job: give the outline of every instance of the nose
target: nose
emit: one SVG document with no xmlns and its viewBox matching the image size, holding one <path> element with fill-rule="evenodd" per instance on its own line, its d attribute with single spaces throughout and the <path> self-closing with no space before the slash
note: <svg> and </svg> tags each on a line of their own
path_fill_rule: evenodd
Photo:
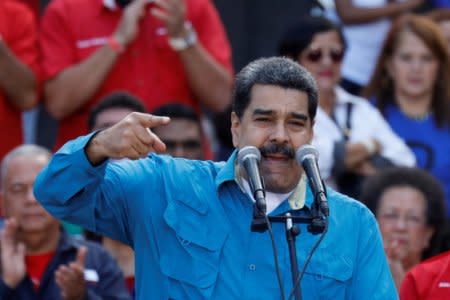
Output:
<svg viewBox="0 0 450 300">
<path fill-rule="evenodd" d="M 397 230 L 404 230 L 408 227 L 407 226 L 406 218 L 405 218 L 401 216 L 399 216 L 395 221 L 394 225 Z"/>
<path fill-rule="evenodd" d="M 289 139 L 289 135 L 286 127 L 284 123 L 282 122 L 278 122 L 274 125 L 271 136 L 271 141 L 279 143 L 279 144 L 287 142 Z"/>
<path fill-rule="evenodd" d="M 186 153 L 185 150 L 182 146 L 178 145 L 174 148 L 173 152 L 173 156 L 176 157 L 186 157 Z"/>
<path fill-rule="evenodd" d="M 26 195 L 26 202 L 31 204 L 32 203 L 37 203 L 37 201 L 35 197 L 33 192 L 33 188 L 31 187 L 30 186 L 27 190 Z"/>
</svg>

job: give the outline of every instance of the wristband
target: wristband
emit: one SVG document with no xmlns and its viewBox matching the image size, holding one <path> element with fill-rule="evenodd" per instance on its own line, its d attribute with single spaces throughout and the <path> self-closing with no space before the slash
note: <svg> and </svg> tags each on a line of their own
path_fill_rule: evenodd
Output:
<svg viewBox="0 0 450 300">
<path fill-rule="evenodd" d="M 124 52 L 125 48 L 123 44 L 119 43 L 115 37 L 113 36 L 112 36 L 108 39 L 107 44 L 112 50 L 118 54 L 122 54 Z"/>
</svg>

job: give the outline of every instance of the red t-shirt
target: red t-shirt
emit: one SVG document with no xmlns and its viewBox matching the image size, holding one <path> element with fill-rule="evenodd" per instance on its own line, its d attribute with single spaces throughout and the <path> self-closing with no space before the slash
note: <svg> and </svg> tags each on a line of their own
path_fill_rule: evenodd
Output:
<svg viewBox="0 0 450 300">
<path fill-rule="evenodd" d="M 36 255 L 30 255 L 25 257 L 26 269 L 27 273 L 31 280 L 35 289 L 38 290 L 43 276 L 49 264 L 55 253 L 53 250 L 52 252 Z"/>
<path fill-rule="evenodd" d="M 435 300 L 450 299 L 450 251 L 431 258 L 415 266 L 405 277 L 400 290 L 400 300 Z"/>
<path fill-rule="evenodd" d="M 161 22 L 148 12 L 140 24 L 138 36 L 118 59 L 94 97 L 85 105 L 72 115 L 61 120 L 57 142 L 57 148 L 68 140 L 87 133 L 87 119 L 89 111 L 99 99 L 117 90 L 126 90 L 144 101 L 147 109 L 151 111 L 162 105 L 175 100 L 193 107 L 198 110 L 198 103 L 194 100 L 180 59 L 177 53 L 170 48 L 166 32 Z M 45 79 L 51 79 L 67 68 L 80 63 L 106 44 L 108 39 L 114 33 L 123 12 L 119 9 L 112 10 L 104 6 L 103 0 L 53 0 L 47 8 L 42 18 L 41 47 L 43 55 L 42 65 Z M 187 18 L 193 25 L 200 41 L 204 48 L 211 54 L 213 58 L 232 72 L 231 57 L 231 50 L 224 29 L 217 12 L 210 0 L 186 0 Z"/>
<path fill-rule="evenodd" d="M 30 67 L 38 75 L 38 60 L 37 29 L 33 13 L 24 5 L 15 1 L 10 0 L 8 1 L 2 0 L 0 3 L 0 33 L 6 46 L 18 57 L 18 59 Z M 21 111 L 12 105 L 6 98 L 5 93 L 0 89 L 0 160 L 9 151 L 23 142 L 23 137 L 21 121 Z"/>
</svg>

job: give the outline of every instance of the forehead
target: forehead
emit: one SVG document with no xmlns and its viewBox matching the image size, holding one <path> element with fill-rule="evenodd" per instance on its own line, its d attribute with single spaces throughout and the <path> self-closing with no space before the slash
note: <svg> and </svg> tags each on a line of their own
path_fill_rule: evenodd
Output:
<svg viewBox="0 0 450 300">
<path fill-rule="evenodd" d="M 431 51 L 422 39 L 416 34 L 408 30 L 403 30 L 400 34 L 398 38 L 398 42 L 395 45 L 397 50 L 403 50 L 401 51 L 410 50 L 430 52 L 432 52 Z"/>
<path fill-rule="evenodd" d="M 29 180 L 33 181 L 37 174 L 46 166 L 48 162 L 48 158 L 44 155 L 18 155 L 11 158 L 7 166 L 5 174 L 5 181 L 25 181 Z"/>
<path fill-rule="evenodd" d="M 285 113 L 301 112 L 307 114 L 308 112 L 308 97 L 306 92 L 298 90 L 272 85 L 265 85 L 255 84 L 251 90 L 251 97 L 250 102 L 245 114 L 253 114 L 255 109 L 269 110 L 274 112 Z"/>
<path fill-rule="evenodd" d="M 323 45 L 337 45 L 342 46 L 342 42 L 337 30 L 331 30 L 329 31 L 320 32 L 315 34 L 314 34 L 313 38 L 310 44 L 311 47 L 317 47 Z"/>
<path fill-rule="evenodd" d="M 402 210 L 406 210 L 425 211 L 427 203 L 425 197 L 422 192 L 417 189 L 410 186 L 396 186 L 388 188 L 384 191 L 380 199 L 379 209 L 390 209 L 397 208 Z"/>
<path fill-rule="evenodd" d="M 167 125 L 163 125 L 153 129 L 154 132 L 163 140 L 181 140 L 192 139 L 192 138 L 196 139 L 201 140 L 201 133 L 200 124 L 193 120 L 187 119 L 176 118 L 172 118 L 170 122 Z"/>
</svg>

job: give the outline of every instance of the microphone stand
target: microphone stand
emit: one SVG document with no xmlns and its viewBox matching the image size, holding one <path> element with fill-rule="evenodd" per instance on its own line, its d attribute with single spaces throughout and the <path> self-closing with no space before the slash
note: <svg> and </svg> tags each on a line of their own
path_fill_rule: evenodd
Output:
<svg viewBox="0 0 450 300">
<path fill-rule="evenodd" d="M 296 252 L 296 247 L 295 243 L 296 239 L 296 236 L 300 234 L 300 228 L 294 225 L 290 213 L 286 213 L 286 237 L 288 245 L 289 250 L 289 254 L 291 266 L 292 284 L 293 282 L 294 293 L 295 299 L 298 300 L 302 299 L 301 292 L 301 288 L 300 284 L 296 285 L 296 281 L 299 274 L 298 269 L 298 264 Z"/>
<path fill-rule="evenodd" d="M 286 237 L 288 245 L 291 269 L 295 300 L 302 300 L 300 283 L 296 286 L 297 279 L 299 275 L 296 247 L 296 238 L 300 233 L 300 228 L 293 224 L 308 224 L 307 228 L 309 232 L 315 235 L 321 233 L 325 230 L 326 222 L 326 215 L 320 210 L 320 201 L 314 201 L 309 216 L 293 216 L 289 213 L 287 213 L 283 216 L 267 216 L 270 223 L 286 223 Z M 251 232 L 258 232 L 262 233 L 268 229 L 268 225 L 265 219 L 264 211 L 260 209 L 256 202 L 254 205 L 253 218 L 251 226 Z"/>
</svg>

